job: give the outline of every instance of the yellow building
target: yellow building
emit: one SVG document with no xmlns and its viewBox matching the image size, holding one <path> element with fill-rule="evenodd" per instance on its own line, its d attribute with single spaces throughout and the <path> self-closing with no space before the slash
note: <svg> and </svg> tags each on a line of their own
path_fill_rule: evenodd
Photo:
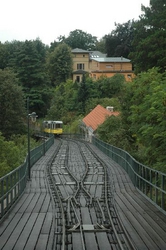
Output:
<svg viewBox="0 0 166 250">
<path fill-rule="evenodd" d="M 125 77 L 126 81 L 131 81 L 131 80 L 134 76 L 134 74 L 132 70 L 132 65 L 130 60 L 123 57 L 108 57 L 104 54 L 98 51 L 89 51 L 76 48 L 72 50 L 73 58 L 73 81 L 78 81 L 79 83 L 82 79 L 82 75 L 86 73 L 91 77 L 94 79 L 98 79 L 99 77 L 104 76 L 111 77 L 117 73 L 123 74 Z"/>
</svg>

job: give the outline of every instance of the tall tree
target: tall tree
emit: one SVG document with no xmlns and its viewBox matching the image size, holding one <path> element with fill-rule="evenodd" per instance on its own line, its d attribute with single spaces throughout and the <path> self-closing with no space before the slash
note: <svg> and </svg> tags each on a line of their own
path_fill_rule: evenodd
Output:
<svg viewBox="0 0 166 250">
<path fill-rule="evenodd" d="M 111 77 L 107 77 L 103 76 L 99 78 L 96 82 L 96 86 L 98 91 L 99 94 L 100 92 L 100 98 L 104 98 L 106 97 L 111 98 L 119 95 L 123 86 L 125 82 L 125 77 L 122 75 L 118 73 Z"/>
<path fill-rule="evenodd" d="M 25 131 L 24 122 L 26 115 L 25 108 L 24 95 L 22 89 L 18 84 L 19 83 L 18 79 L 14 73 L 8 69 L 3 69 L 5 70 L 0 70 L 0 111 L 1 109 L 0 116 L 0 130 L 2 133 L 6 138 L 10 138 L 11 135 L 16 134 L 20 134 L 24 132 Z"/>
<path fill-rule="evenodd" d="M 105 40 L 106 52 L 108 56 L 117 56 L 115 57 L 122 56 L 128 58 L 129 54 L 132 50 L 132 46 L 133 34 L 133 26 L 134 22 L 129 20 L 128 22 L 121 24 L 118 23 L 118 24 L 115 23 L 116 28 L 111 33 L 111 34 L 105 36 Z"/>
<path fill-rule="evenodd" d="M 51 52 L 53 52 L 56 47 L 60 44 L 60 42 L 54 41 L 55 42 L 51 42 L 49 50 Z M 60 38 L 59 37 L 59 39 L 60 39 Z"/>
<path fill-rule="evenodd" d="M 78 104 L 80 108 L 80 113 L 85 114 L 86 101 L 88 100 L 89 96 L 89 92 L 88 87 L 86 83 L 86 78 L 85 74 L 83 74 L 82 79 L 82 81 L 79 86 L 78 93 Z"/>
<path fill-rule="evenodd" d="M 85 32 L 81 30 L 77 29 L 75 30 L 70 32 L 69 36 L 67 38 L 63 37 L 61 37 L 61 41 L 65 42 L 67 44 L 73 49 L 78 48 L 86 50 L 95 50 L 96 45 L 97 41 L 97 37 L 93 36 L 92 35 Z"/>
<path fill-rule="evenodd" d="M 63 120 L 64 124 L 68 124 L 72 119 L 74 114 L 75 114 L 78 109 L 77 96 L 77 91 L 78 87 L 77 83 L 76 83 L 71 80 L 67 80 L 66 82 L 56 86 L 54 91 L 54 95 L 52 100 L 50 109 L 48 111 L 48 119 L 59 120 Z"/>
<path fill-rule="evenodd" d="M 8 65 L 9 52 L 7 48 L 7 44 L 2 44 L 0 41 L 0 69 L 3 69 L 7 67 Z"/>
<path fill-rule="evenodd" d="M 149 69 L 153 67 L 160 67 L 163 72 L 165 71 L 166 59 L 166 5 L 165 0 L 151 0 L 149 7 L 142 6 L 142 10 L 144 13 L 140 16 L 140 20 L 135 23 L 134 28 L 134 37 L 132 45 L 133 47 L 133 51 L 130 56 L 135 66 L 136 73 L 143 71 L 147 71 Z"/>
<path fill-rule="evenodd" d="M 49 54 L 48 55 L 47 61 L 47 65 L 51 80 L 54 85 L 56 85 L 66 81 L 67 79 L 71 77 L 71 75 L 73 68 L 73 63 L 71 50 L 69 46 L 67 44 L 63 43 L 62 43 L 55 48 L 54 51 Z"/>
<path fill-rule="evenodd" d="M 102 52 L 102 53 L 106 53 L 106 47 L 105 42 L 106 44 L 106 38 L 105 37 L 101 38 L 98 42 L 97 40 L 96 46 L 96 50 Z"/>
<path fill-rule="evenodd" d="M 36 112 L 39 116 L 43 116 L 46 112 L 47 108 L 47 105 L 49 105 L 50 96 L 50 92 L 49 88 L 50 86 L 50 82 L 46 70 L 46 55 L 47 49 L 45 45 L 38 39 L 34 41 L 30 41 L 26 40 L 25 42 L 15 43 L 13 55 L 9 61 L 9 66 L 13 68 L 17 74 L 26 97 L 30 97 L 30 110 Z"/>
</svg>

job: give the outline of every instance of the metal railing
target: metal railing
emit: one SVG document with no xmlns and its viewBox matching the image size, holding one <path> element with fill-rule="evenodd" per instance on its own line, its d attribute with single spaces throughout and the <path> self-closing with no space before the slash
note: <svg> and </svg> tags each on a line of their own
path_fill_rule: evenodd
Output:
<svg viewBox="0 0 166 250">
<path fill-rule="evenodd" d="M 115 147 L 100 140 L 95 137 L 92 138 L 92 143 L 96 146 L 104 153 L 121 166 L 128 174 L 131 180 L 135 187 L 139 189 L 141 193 L 163 211 L 166 211 L 166 174 L 146 166 L 137 161 L 127 152 L 119 148 Z"/>
<path fill-rule="evenodd" d="M 12 207 L 16 202 L 24 191 L 28 178 L 28 157 L 26 157 L 25 162 L 14 170 L 6 175 L 0 178 L 0 222 L 6 214 L 9 212 Z M 49 140 L 44 140 L 43 144 L 42 144 L 36 148 L 30 151 L 30 167 L 32 167 L 45 153 L 51 146 L 54 142 L 54 138 L 53 136 L 48 139 Z"/>
</svg>

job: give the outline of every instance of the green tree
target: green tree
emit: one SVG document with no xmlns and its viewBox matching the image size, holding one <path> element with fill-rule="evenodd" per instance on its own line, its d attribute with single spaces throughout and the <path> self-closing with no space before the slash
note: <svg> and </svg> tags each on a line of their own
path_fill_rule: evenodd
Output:
<svg viewBox="0 0 166 250">
<path fill-rule="evenodd" d="M 134 27 L 134 37 L 132 45 L 134 51 L 130 55 L 135 67 L 135 72 L 138 73 L 143 71 L 147 71 L 149 69 L 153 67 L 160 67 L 161 71 L 164 72 L 166 63 L 166 5 L 164 0 L 150 0 L 150 7 L 142 6 L 142 11 L 145 13 L 141 15 L 140 20 L 136 21 Z"/>
<path fill-rule="evenodd" d="M 47 49 L 45 45 L 38 39 L 34 41 L 30 41 L 26 40 L 25 42 L 17 43 L 13 44 L 13 54 L 9 61 L 9 66 L 12 67 L 17 74 L 26 97 L 30 97 L 30 110 L 36 112 L 39 116 L 43 116 L 46 112 L 49 105 L 51 93 L 50 86 L 51 86 L 50 81 L 47 74 L 46 67 L 46 55 Z"/>
<path fill-rule="evenodd" d="M 19 82 L 17 77 L 16 79 L 16 76 L 12 71 L 8 69 L 3 69 L 5 70 L 0 70 L 0 111 L 1 109 L 0 116 L 0 130 L 2 133 L 6 138 L 10 138 L 11 135 L 16 134 L 20 134 L 24 132 L 25 130 L 24 124 L 24 120 L 26 116 L 25 110 L 25 106 L 24 97 L 22 89 L 18 84 Z"/>
<path fill-rule="evenodd" d="M 92 35 L 85 32 L 81 30 L 77 29 L 75 30 L 70 32 L 69 36 L 67 38 L 63 37 L 61 37 L 61 41 L 65 42 L 65 43 L 73 49 L 78 48 L 86 50 L 95 50 L 96 45 L 97 41 L 97 37 L 93 36 Z"/>
<path fill-rule="evenodd" d="M 120 104 L 121 102 L 121 115 L 124 133 L 125 135 L 125 140 L 127 140 L 130 147 L 124 148 L 128 151 L 139 161 L 151 167 L 153 167 L 164 170 L 160 167 L 164 165 L 166 160 L 164 151 L 165 143 L 165 114 L 166 109 L 165 107 L 166 103 L 165 88 L 165 74 L 161 74 L 157 68 L 153 68 L 147 72 L 144 72 L 137 75 L 133 82 L 129 83 L 124 86 L 123 95 L 121 95 Z"/>
<path fill-rule="evenodd" d="M 15 65 L 14 62 L 16 58 L 16 52 L 20 50 L 23 43 L 24 42 L 17 41 L 15 40 L 11 42 L 5 42 L 4 44 L 0 43 L 0 69 L 4 69 L 8 67 L 10 67 L 14 68 Z"/>
<path fill-rule="evenodd" d="M 166 122 L 166 75 L 158 73 L 158 69 L 154 68 L 145 73 L 140 74 L 134 82 L 132 88 L 134 88 L 133 96 L 131 100 L 130 111 L 130 115 L 128 119 L 131 123 L 131 130 L 133 135 L 136 139 L 137 145 L 139 149 L 142 145 L 144 148 L 144 153 L 146 157 L 146 164 L 154 167 L 158 166 L 159 167 L 164 166 L 166 163 L 165 149 L 166 143 L 166 131 L 165 133 Z"/>
<path fill-rule="evenodd" d="M 5 45 L 8 53 L 7 58 L 7 63 L 6 67 L 9 67 L 15 70 L 16 73 L 17 67 L 17 63 L 16 65 L 17 60 L 17 56 L 18 52 L 22 50 L 22 45 L 23 47 L 24 42 L 15 40 L 11 42 L 5 42 Z"/>
<path fill-rule="evenodd" d="M 78 91 L 78 104 L 80 111 L 81 114 L 85 114 L 85 111 L 86 103 L 89 97 L 89 92 L 88 87 L 86 82 L 86 78 L 85 74 L 83 74 L 81 83 L 80 83 Z"/>
<path fill-rule="evenodd" d="M 7 45 L 6 44 L 2 44 L 0 41 L 0 69 L 3 69 L 7 67 L 8 65 L 8 61 L 9 53 L 7 49 Z"/>
<path fill-rule="evenodd" d="M 67 80 L 66 82 L 56 86 L 51 104 L 51 106 L 48 112 L 47 118 L 52 120 L 63 120 L 64 124 L 66 124 L 70 122 L 77 109 L 77 103 L 76 105 L 77 97 L 77 88 L 78 86 L 73 83 L 72 80 Z"/>
<path fill-rule="evenodd" d="M 61 83 L 64 82 L 71 77 L 73 63 L 71 50 L 69 46 L 63 43 L 55 47 L 54 51 L 49 54 L 48 55 L 47 62 L 47 66 L 52 83 L 52 84 L 56 85 Z"/>
<path fill-rule="evenodd" d="M 4 138 L 0 132 L 0 160 L 1 158 L 0 165 L 0 178 L 13 170 L 21 165 L 25 160 L 25 158 L 27 154 L 27 135 L 13 135 L 11 138 L 11 140 L 6 140 L 5 137 Z M 39 142 L 37 142 L 32 138 L 30 138 L 30 143 L 31 149 L 35 148 L 35 147 L 39 146 Z"/>
<path fill-rule="evenodd" d="M 60 42 L 54 41 L 55 42 L 51 42 L 49 50 L 51 52 L 53 52 L 56 47 L 60 44 Z M 59 39 L 60 39 L 60 38 L 59 37 Z"/>
<path fill-rule="evenodd" d="M 47 119 L 59 119 L 64 121 L 64 124 L 69 124 L 77 117 L 75 116 L 88 114 L 90 110 L 92 110 L 96 105 L 100 104 L 104 106 L 104 107 L 109 106 L 114 106 L 115 110 L 120 110 L 119 96 L 118 91 L 122 88 L 120 87 L 123 82 L 124 78 L 123 77 L 115 76 L 112 81 L 113 85 L 114 85 L 114 80 L 117 85 L 112 87 L 113 94 L 111 94 L 112 98 L 106 97 L 101 98 L 101 94 L 98 88 L 97 82 L 90 78 L 84 75 L 81 83 L 76 82 L 72 82 L 72 80 L 67 80 L 66 82 L 56 86 L 54 90 L 53 98 L 52 100 L 50 109 L 48 111 Z M 108 92 L 106 96 L 110 96 Z M 105 83 L 104 80 L 102 87 Z M 109 93 L 109 86 L 108 91 Z"/>
<path fill-rule="evenodd" d="M 102 52 L 102 53 L 106 53 L 106 38 L 105 37 L 107 36 L 105 36 L 102 38 L 98 41 L 97 40 L 96 46 L 96 50 Z"/>
<path fill-rule="evenodd" d="M 13 170 L 14 168 L 18 167 L 20 163 L 19 160 L 19 148 L 13 143 L 15 142 L 10 141 L 6 141 L 4 137 L 3 137 L 0 132 L 0 149 L 1 147 L 0 154 L 0 160 L 1 158 L 0 165 L 0 177 L 4 176 L 5 175 L 9 172 Z"/>
<path fill-rule="evenodd" d="M 134 22 L 129 20 L 128 22 L 121 24 L 118 23 L 118 24 L 115 23 L 116 28 L 111 33 L 111 34 L 105 36 L 105 44 L 107 56 L 113 56 L 117 57 L 122 56 L 128 58 L 129 54 L 132 50 L 133 32 L 134 27 L 133 26 Z"/>
<path fill-rule="evenodd" d="M 123 84 L 124 86 L 125 80 L 125 79 L 123 75 L 119 74 L 115 74 L 115 75 L 111 77 L 107 77 L 103 76 L 99 78 L 96 82 L 97 90 L 98 88 L 98 93 L 100 93 L 100 98 L 102 98 L 106 97 L 111 98 L 119 95 L 121 91 Z"/>
<path fill-rule="evenodd" d="M 117 47 L 120 46 L 120 41 L 118 37 L 111 34 L 109 34 L 104 37 L 105 39 L 105 49 L 108 57 L 112 57 L 115 56 L 116 51 L 115 53 Z M 120 56 L 122 56 L 121 54 Z"/>
</svg>

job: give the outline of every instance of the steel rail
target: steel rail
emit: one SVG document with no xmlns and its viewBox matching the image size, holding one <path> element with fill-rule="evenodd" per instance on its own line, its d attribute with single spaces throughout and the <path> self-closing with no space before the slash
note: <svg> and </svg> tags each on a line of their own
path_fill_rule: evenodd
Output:
<svg viewBox="0 0 166 250">
<path fill-rule="evenodd" d="M 60 196 L 56 186 L 54 182 L 54 180 L 52 180 L 52 183 L 54 191 L 56 191 L 56 195 L 58 199 L 58 202 L 60 206 L 61 211 L 61 215 L 62 219 L 61 217 L 62 223 L 62 245 L 61 250 L 65 250 L 65 246 L 66 234 L 66 225 L 65 214 L 62 200 Z"/>
<path fill-rule="evenodd" d="M 105 166 L 104 168 L 104 173 L 105 171 L 104 178 L 105 178 L 104 183 L 105 198 L 105 202 L 107 209 L 107 211 L 111 225 L 113 231 L 115 235 L 116 239 L 118 243 L 118 247 L 119 246 L 121 250 L 125 250 L 125 249 L 122 244 L 116 229 L 111 215 L 108 203 L 108 194 L 107 189 L 108 185 L 107 180 L 107 176 Z"/>
<path fill-rule="evenodd" d="M 73 203 L 71 200 L 71 204 L 73 208 L 73 212 L 74 211 L 76 217 L 79 224 L 80 229 L 81 239 L 83 250 L 87 250 L 86 249 L 84 241 L 83 232 L 81 225 L 81 222 L 78 216 Z"/>
<path fill-rule="evenodd" d="M 101 212 L 103 220 L 103 222 L 106 222 L 106 220 L 103 209 L 102 208 L 98 198 L 96 198 L 96 201 Z"/>
<path fill-rule="evenodd" d="M 68 200 L 67 203 L 68 201 L 67 205 L 67 209 L 68 219 L 70 223 L 72 221 L 71 216 L 70 205 L 71 201 L 71 197 L 70 196 Z"/>
<path fill-rule="evenodd" d="M 54 190 L 56 193 L 56 195 L 58 199 L 61 211 L 62 221 L 62 243 L 61 250 L 65 250 L 65 244 L 66 234 L 65 225 L 66 227 L 65 215 L 62 201 L 60 197 L 56 186 L 54 180 L 54 178 L 51 171 L 51 165 L 54 159 L 58 153 L 62 144 L 63 143 L 60 143 L 53 156 L 53 157 L 47 167 L 47 174 L 50 182 L 49 183 L 49 189 L 51 196 L 54 201 L 54 205 L 56 203 L 54 199 L 55 198 L 54 195 Z M 54 228 L 54 239 L 55 237 L 55 226 Z M 53 247 L 55 250 L 55 245 L 53 242 Z M 55 241 L 55 239 L 52 240 Z M 55 221 L 55 216 L 54 219 Z"/>
<path fill-rule="evenodd" d="M 70 203 L 71 205 L 74 213 L 78 223 L 75 225 L 76 229 L 79 225 L 80 229 L 81 240 L 83 249 L 83 250 L 87 250 L 86 249 L 84 241 L 83 232 L 81 225 L 81 222 L 77 214 L 77 212 L 74 206 L 73 202 L 74 201 L 77 204 L 75 205 L 79 205 L 79 204 L 76 199 L 76 197 L 79 191 L 81 190 L 82 186 L 82 182 L 78 181 L 76 177 L 72 174 L 68 167 L 68 160 L 69 152 L 68 154 L 69 149 L 68 145 L 67 147 L 65 161 L 65 165 L 66 165 L 65 167 L 69 174 L 74 180 L 77 184 L 78 189 L 77 187 L 76 193 L 75 191 L 72 197 L 71 195 L 68 199 L 68 204 L 67 211 L 70 222 L 71 222 L 70 207 Z M 68 230 L 71 231 L 72 231 L 72 229 Z M 89 193 L 86 194 L 90 195 Z M 86 190 L 85 191 L 86 193 Z M 72 200 L 73 198 L 73 201 Z"/>
<path fill-rule="evenodd" d="M 88 197 L 89 195 L 90 200 L 90 204 L 92 204 L 92 201 L 93 197 L 92 196 L 85 188 L 82 181 L 81 180 L 80 185 L 83 190 L 87 195 Z"/>
<path fill-rule="evenodd" d="M 136 246 L 135 246 L 130 238 L 130 236 L 127 231 L 123 224 L 123 223 L 118 213 L 117 208 L 115 202 L 113 204 L 114 211 L 116 214 L 119 224 L 123 230 L 125 237 L 125 238 L 123 237 L 128 246 L 129 249 L 133 250 L 137 250 Z M 104 195 L 106 196 L 106 204 L 109 218 L 111 222 L 111 225 L 114 231 L 119 245 L 121 250 L 123 250 L 125 249 L 122 244 L 116 231 L 116 229 L 113 222 L 112 217 L 110 213 L 108 202 L 108 195 Z M 105 193 L 107 194 L 107 176 L 107 172 L 105 164 L 103 160 L 95 153 L 94 152 L 88 144 L 87 145 L 87 146 L 92 153 L 93 155 L 94 153 L 96 158 L 97 158 L 104 168 L 105 175 L 104 187 L 105 185 Z M 112 197 L 114 201 L 114 184 L 112 180 Z M 113 181 L 113 178 L 112 179 Z"/>
<path fill-rule="evenodd" d="M 62 228 L 62 243 L 61 250 L 65 250 L 66 237 L 66 223 L 65 212 L 69 222 L 70 225 L 73 219 L 71 216 L 72 211 L 74 214 L 75 220 L 73 224 L 74 226 L 67 231 L 74 232 L 79 226 L 79 228 L 83 250 L 87 249 L 86 248 L 84 240 L 84 231 L 81 224 L 81 220 L 79 219 L 75 205 L 77 205 L 79 210 L 80 205 L 77 201 L 77 198 L 79 191 L 83 191 L 90 199 L 90 205 L 94 201 L 96 201 L 99 208 L 99 213 L 101 218 L 103 222 L 106 222 L 106 214 L 110 222 L 111 230 L 115 238 L 118 249 L 122 250 L 129 249 L 136 250 L 136 249 L 131 240 L 129 235 L 126 230 L 117 212 L 116 205 L 114 199 L 114 183 L 111 177 L 108 183 L 108 169 L 104 162 L 91 148 L 86 142 L 80 142 L 84 145 L 86 145 L 88 151 L 81 147 L 79 141 L 69 140 L 78 145 L 79 151 L 82 157 L 85 164 L 85 171 L 81 181 L 77 179 L 74 175 L 70 170 L 68 166 L 69 150 L 69 144 L 65 149 L 65 160 L 64 162 L 65 168 L 69 175 L 71 179 L 75 181 L 77 188 L 73 189 L 73 194 L 69 196 L 65 183 L 63 183 L 62 178 L 59 177 L 63 185 L 64 190 L 68 196 L 65 200 L 67 202 L 66 213 L 63 205 L 62 199 L 60 196 L 60 191 L 58 186 L 55 183 L 51 185 L 53 186 L 55 185 L 56 194 L 60 207 L 61 212 Z M 105 205 L 106 211 L 104 211 L 102 207 L 102 203 L 100 203 L 99 198 L 92 197 L 92 195 L 87 190 L 83 183 L 88 175 L 89 169 L 88 159 L 86 153 L 90 152 L 94 158 L 100 163 L 103 170 L 104 184 L 103 188 L 104 196 L 103 205 Z M 112 197 L 111 204 L 112 209 L 110 211 L 110 203 L 109 198 L 108 187 Z M 113 212 L 116 216 L 116 220 L 117 228 L 114 221 L 115 218 L 112 215 Z M 117 229 L 123 231 L 119 236 Z M 107 230 L 106 229 L 103 225 L 103 230 Z M 109 233 L 110 230 L 107 229 Z"/>
<path fill-rule="evenodd" d="M 108 201 L 107 196 L 108 198 L 107 189 L 108 184 L 107 181 L 107 174 L 105 164 L 102 164 L 104 163 L 100 161 L 98 157 L 97 157 L 100 162 L 101 163 L 104 170 L 104 178 L 105 178 L 104 182 L 104 186 L 105 200 L 106 205 L 107 209 L 107 211 L 111 225 L 113 231 L 115 236 L 118 243 L 118 245 L 120 248 L 120 250 L 125 250 L 122 244 L 116 229 L 114 225 L 114 223 L 111 215 L 110 212 L 108 204 Z M 83 181 L 88 173 L 88 165 L 87 160 L 81 149 L 81 146 L 80 148 L 80 152 L 82 152 L 81 154 L 86 164 L 86 172 L 83 179 Z M 81 181 L 82 190 L 83 188 L 85 192 L 86 191 L 87 194 L 91 197 L 91 195 L 89 194 L 83 186 L 82 182 Z M 90 150 L 94 157 L 96 158 L 97 155 L 93 152 Z M 92 203 L 92 199 L 91 199 L 91 203 Z"/>
<path fill-rule="evenodd" d="M 85 162 L 86 170 L 85 175 L 84 173 L 83 180 L 81 181 L 79 181 L 71 172 L 67 166 L 67 161 L 66 164 L 66 168 L 68 172 L 76 182 L 77 183 L 77 187 L 78 187 L 76 191 L 73 196 L 76 198 L 77 195 L 80 190 L 83 189 L 83 190 L 87 195 L 88 196 L 90 197 L 90 204 L 92 204 L 92 199 L 93 199 L 91 195 L 85 188 L 83 185 L 83 181 L 86 177 L 88 173 L 88 164 L 86 159 L 83 153 L 82 152 L 81 148 L 79 144 L 75 142 L 78 146 L 80 150 L 80 152 Z"/>
<path fill-rule="evenodd" d="M 119 247 L 120 247 L 120 250 L 124 250 L 124 248 L 122 244 L 116 229 L 114 225 L 114 223 L 111 215 L 109 209 L 108 201 L 107 196 L 108 198 L 107 189 L 108 184 L 107 181 L 107 177 L 106 168 L 104 164 L 100 161 L 98 157 L 97 157 L 100 162 L 101 163 L 104 170 L 104 179 L 105 177 L 104 184 L 105 201 L 107 209 L 107 211 L 111 225 L 113 231 Z M 81 149 L 81 147 L 79 146 L 81 154 L 86 164 L 86 172 L 83 178 L 83 180 L 84 180 L 88 173 L 88 165 L 87 160 Z M 91 196 L 88 191 L 87 192 L 83 185 L 83 182 L 81 182 L 81 186 L 83 190 L 87 193 L 90 198 Z M 94 157 L 96 158 L 96 154 L 90 150 Z M 102 212 L 101 207 L 101 206 L 99 206 L 99 207 Z M 92 204 L 92 200 L 91 198 L 91 202 Z M 103 212 L 102 215 L 103 217 Z"/>
<path fill-rule="evenodd" d="M 85 163 L 86 170 L 84 175 L 82 179 L 82 181 L 78 181 L 73 175 L 73 177 L 77 182 L 77 183 L 79 186 L 80 188 L 80 185 L 83 190 L 87 195 L 88 197 L 89 195 L 90 200 L 90 204 L 92 204 L 92 200 L 93 198 L 90 193 L 86 190 L 83 184 L 83 182 L 88 174 L 89 169 L 89 165 L 85 156 L 83 152 L 82 151 L 81 147 L 78 142 L 75 141 L 73 142 L 77 144 L 80 151 L 82 157 Z"/>
<path fill-rule="evenodd" d="M 102 165 L 102 166 L 104 170 L 104 185 L 105 201 L 107 209 L 107 211 L 111 225 L 113 231 L 119 247 L 120 247 L 120 250 L 125 250 L 122 244 L 116 229 L 114 225 L 114 223 L 111 215 L 110 212 L 108 204 L 108 201 L 107 196 L 108 198 L 107 189 L 108 184 L 107 181 L 107 174 L 105 164 L 102 163 L 100 159 L 99 159 L 95 153 L 90 150 L 94 157 L 98 159 Z M 88 173 L 88 165 L 87 160 L 84 154 L 82 152 L 81 154 L 86 164 L 86 172 L 83 179 L 85 179 L 85 178 Z M 86 192 L 86 190 L 83 186 L 82 184 L 82 190 L 83 188 Z M 91 196 L 88 192 L 87 193 Z M 92 200 L 91 201 L 92 203 Z M 100 206 L 99 207 L 100 209 Z M 103 214 L 102 215 L 103 217 Z"/>
<path fill-rule="evenodd" d="M 125 250 L 125 249 L 122 244 L 116 229 L 111 215 L 108 203 L 108 194 L 107 189 L 108 185 L 107 180 L 107 173 L 105 165 L 95 153 L 91 151 L 91 152 L 94 156 L 94 157 L 98 159 L 102 166 L 104 170 L 104 197 L 106 206 L 109 219 L 113 231 L 119 247 L 120 249 L 121 250 Z"/>
</svg>

